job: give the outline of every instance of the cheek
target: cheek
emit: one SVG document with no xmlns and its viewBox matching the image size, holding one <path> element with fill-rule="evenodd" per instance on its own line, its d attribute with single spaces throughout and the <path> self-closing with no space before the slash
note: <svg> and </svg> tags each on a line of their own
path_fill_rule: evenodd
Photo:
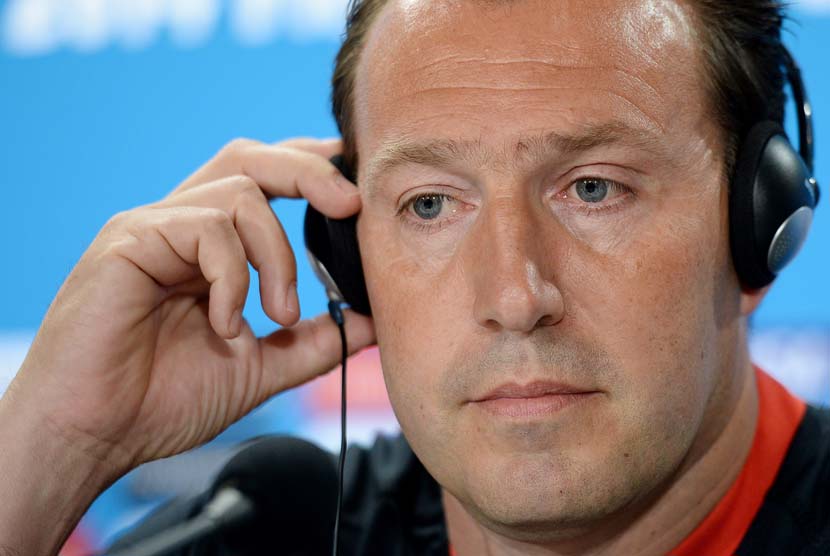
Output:
<svg viewBox="0 0 830 556">
<path fill-rule="evenodd" d="M 380 219 L 372 220 L 371 226 L 363 218 L 358 223 L 361 242 L 361 254 L 369 297 L 372 301 L 373 315 L 387 388 L 395 411 L 402 426 L 428 411 L 423 404 L 435 405 L 440 398 L 440 392 L 437 386 L 441 370 L 446 368 L 450 355 L 458 350 L 461 336 L 457 327 L 463 320 L 454 292 L 458 290 L 446 276 L 450 271 L 448 263 L 424 258 L 415 258 L 392 234 L 392 229 Z"/>
<path fill-rule="evenodd" d="M 716 191 L 684 199 L 674 207 L 668 206 L 649 222 L 647 228 L 633 230 L 637 237 L 626 241 L 624 247 L 609 254 L 580 256 L 568 280 L 574 287 L 567 290 L 566 299 L 569 315 L 583 334 L 598 338 L 624 370 L 621 383 L 613 386 L 613 393 L 626 402 L 616 406 L 633 418 L 637 414 L 692 425 L 700 417 L 718 371 L 718 337 L 726 315 L 738 315 L 738 296 L 728 277 L 730 267 L 724 197 Z"/>
<path fill-rule="evenodd" d="M 440 337 L 452 345 L 454 336 L 444 330 L 464 316 L 457 313 L 458 294 L 461 287 L 456 273 L 457 267 L 452 248 L 442 234 L 430 237 L 421 244 L 414 244 L 414 233 L 407 233 L 397 217 L 390 217 L 381 209 L 367 208 L 358 222 L 360 248 L 368 294 L 373 303 L 373 315 L 376 325 L 379 345 L 390 353 L 394 351 L 407 356 L 429 360 L 445 352 L 439 349 L 443 343 L 436 343 Z"/>
<path fill-rule="evenodd" d="M 579 322 L 613 328 L 623 344 L 626 333 L 643 333 L 655 339 L 709 321 L 714 312 L 715 289 L 729 265 L 727 228 L 723 208 L 724 200 L 717 190 L 670 199 L 654 210 L 651 216 L 631 225 L 612 240 L 613 248 L 602 250 L 577 246 L 572 254 L 567 280 L 573 285 L 562 284 L 571 315 Z M 648 344 L 635 344 L 644 347 Z"/>
</svg>

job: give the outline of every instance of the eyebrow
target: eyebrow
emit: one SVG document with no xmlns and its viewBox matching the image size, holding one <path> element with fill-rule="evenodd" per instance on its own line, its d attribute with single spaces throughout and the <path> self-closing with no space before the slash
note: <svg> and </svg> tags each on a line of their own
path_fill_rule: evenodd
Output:
<svg viewBox="0 0 830 556">
<path fill-rule="evenodd" d="M 586 126 L 576 133 L 566 134 L 555 131 L 522 137 L 512 145 L 507 145 L 500 154 L 515 165 L 522 163 L 540 163 L 554 155 L 563 156 L 573 155 L 611 144 L 620 144 L 648 151 L 657 156 L 664 157 L 663 142 L 652 131 L 615 121 Z M 402 165 L 413 164 L 443 168 L 455 166 L 461 161 L 478 165 L 486 165 L 498 155 L 478 140 L 437 139 L 422 141 L 404 139 L 386 143 L 369 161 L 365 182 L 372 184 L 380 176 Z M 371 186 L 368 194 L 373 194 Z"/>
</svg>

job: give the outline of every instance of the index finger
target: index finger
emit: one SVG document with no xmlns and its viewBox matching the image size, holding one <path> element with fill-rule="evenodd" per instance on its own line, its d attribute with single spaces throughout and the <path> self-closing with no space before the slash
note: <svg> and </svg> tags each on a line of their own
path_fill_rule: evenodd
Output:
<svg viewBox="0 0 830 556">
<path fill-rule="evenodd" d="M 319 139 L 308 137 L 298 137 L 273 143 L 274 146 L 282 146 L 302 150 L 322 156 L 327 159 L 331 159 L 334 155 L 342 154 L 343 148 L 342 140 L 336 137 L 325 139 Z"/>
<path fill-rule="evenodd" d="M 361 207 L 358 187 L 343 176 L 337 168 L 325 157 L 307 150 L 289 146 L 284 143 L 273 145 L 247 140 L 237 140 L 228 145 L 213 159 L 206 164 L 178 187 L 173 194 L 190 189 L 199 185 L 233 175 L 245 175 L 253 179 L 268 197 L 305 198 L 321 212 L 333 218 L 344 218 L 357 212 Z M 333 142 L 320 141 L 318 147 L 320 152 L 338 152 L 340 148 L 339 141 Z M 304 139 L 299 141 L 308 142 L 314 140 Z"/>
</svg>

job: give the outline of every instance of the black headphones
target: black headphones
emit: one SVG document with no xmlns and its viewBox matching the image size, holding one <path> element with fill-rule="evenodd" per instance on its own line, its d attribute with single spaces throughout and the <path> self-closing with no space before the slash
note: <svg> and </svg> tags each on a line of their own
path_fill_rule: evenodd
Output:
<svg viewBox="0 0 830 556">
<path fill-rule="evenodd" d="M 752 127 L 742 142 L 738 155 L 730 192 L 729 218 L 732 259 L 741 283 L 748 288 L 761 288 L 772 282 L 776 276 L 796 255 L 806 239 L 819 198 L 819 188 L 813 173 L 813 147 L 812 110 L 806 95 L 800 71 L 790 53 L 784 48 L 786 73 L 796 106 L 799 131 L 799 151 L 794 149 L 780 125 L 772 121 L 759 122 Z"/>
<path fill-rule="evenodd" d="M 764 287 L 773 281 L 778 273 L 795 257 L 806 239 L 819 198 L 819 187 L 813 175 L 813 149 L 812 110 L 807 98 L 799 69 L 789 52 L 785 50 L 785 70 L 796 106 L 799 132 L 799 150 L 793 147 L 780 124 L 773 121 L 763 121 L 754 125 L 741 142 L 731 185 L 729 206 L 730 240 L 733 263 L 743 286 L 752 289 Z M 326 288 L 330 300 L 348 303 L 357 312 L 369 315 L 371 310 L 365 284 L 355 226 L 356 216 L 341 220 L 329 219 L 309 205 L 305 216 L 304 233 L 308 255 L 315 272 Z M 352 169 L 345 166 L 342 157 L 338 156 L 331 160 L 346 177 L 355 182 L 356 177 Z"/>
<path fill-rule="evenodd" d="M 308 258 L 317 277 L 323 284 L 330 302 L 347 303 L 354 311 L 370 316 L 371 312 L 360 255 L 356 230 L 357 215 L 342 219 L 330 219 L 315 209 L 309 204 L 306 211 L 304 223 L 304 237 Z M 346 165 L 342 156 L 338 155 L 330 160 L 346 178 L 356 184 L 356 174 Z"/>
</svg>

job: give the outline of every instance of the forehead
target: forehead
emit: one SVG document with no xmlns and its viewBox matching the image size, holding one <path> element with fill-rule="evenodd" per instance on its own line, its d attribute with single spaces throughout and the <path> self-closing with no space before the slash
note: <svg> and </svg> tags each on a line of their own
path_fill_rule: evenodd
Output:
<svg viewBox="0 0 830 556">
<path fill-rule="evenodd" d="M 690 10 L 676 1 L 660 0 L 626 1 L 592 0 L 431 0 L 390 0 L 378 16 L 367 38 L 355 79 L 355 134 L 362 165 L 365 155 L 390 142 L 438 136 L 509 143 L 509 137 L 554 131 L 578 131 L 588 125 L 622 125 L 660 135 L 671 133 L 687 119 L 699 117 L 704 103 Z"/>
</svg>

